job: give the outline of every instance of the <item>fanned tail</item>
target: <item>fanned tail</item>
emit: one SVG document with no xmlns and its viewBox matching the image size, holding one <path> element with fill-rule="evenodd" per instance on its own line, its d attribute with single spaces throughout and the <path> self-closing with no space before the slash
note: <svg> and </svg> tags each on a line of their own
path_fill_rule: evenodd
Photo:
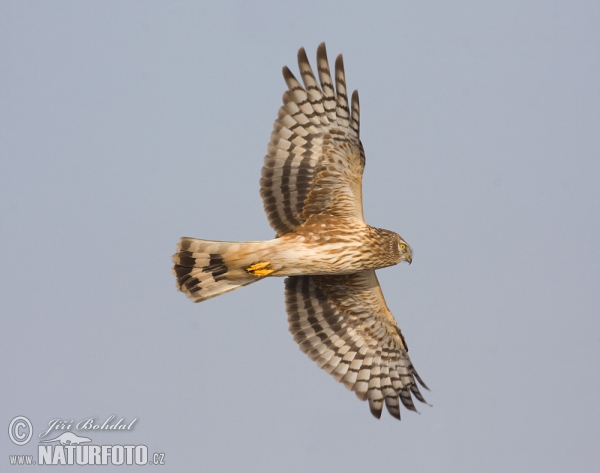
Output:
<svg viewBox="0 0 600 473">
<path fill-rule="evenodd" d="M 266 242 L 227 242 L 203 240 L 183 237 L 177 245 L 177 252 L 172 259 L 174 264 L 173 272 L 177 279 L 177 287 L 196 303 L 234 290 L 257 281 L 268 275 L 272 272 L 266 263 L 261 263 L 261 255 L 265 253 Z"/>
</svg>

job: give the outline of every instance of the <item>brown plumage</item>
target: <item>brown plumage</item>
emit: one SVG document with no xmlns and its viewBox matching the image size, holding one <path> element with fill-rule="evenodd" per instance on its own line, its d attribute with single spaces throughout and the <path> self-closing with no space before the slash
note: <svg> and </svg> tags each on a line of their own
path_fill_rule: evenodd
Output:
<svg viewBox="0 0 600 473">
<path fill-rule="evenodd" d="M 376 269 L 412 260 L 411 248 L 397 233 L 368 226 L 364 221 L 362 202 L 362 175 L 365 163 L 365 154 L 359 138 L 360 115 L 358 93 L 354 91 L 349 108 L 342 55 L 338 56 L 335 63 L 335 88 L 332 80 L 324 42 L 317 49 L 317 81 L 304 50 L 300 49 L 298 59 L 303 86 L 286 66 L 282 70 L 287 86 L 264 161 L 260 190 L 268 220 L 276 233 L 275 240 L 255 242 L 223 242 L 181 238 L 173 259 L 178 288 L 196 303 L 257 281 L 265 277 L 285 276 L 285 298 L 290 331 L 303 352 L 363 400 L 368 400 L 372 414 L 379 418 L 384 404 L 393 417 L 400 418 L 399 403 L 414 411 L 412 396 L 425 403 L 415 380 L 425 387 L 411 363 L 404 337 L 386 304 L 375 274 Z"/>
</svg>

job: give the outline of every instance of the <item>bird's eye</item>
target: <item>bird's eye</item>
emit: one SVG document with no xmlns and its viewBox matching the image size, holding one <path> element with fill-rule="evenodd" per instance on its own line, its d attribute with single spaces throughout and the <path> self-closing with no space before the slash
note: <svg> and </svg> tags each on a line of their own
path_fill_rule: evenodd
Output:
<svg viewBox="0 0 600 473">
<path fill-rule="evenodd" d="M 405 250 L 406 249 L 406 245 L 405 244 L 401 244 L 400 247 L 401 250 Z"/>
</svg>

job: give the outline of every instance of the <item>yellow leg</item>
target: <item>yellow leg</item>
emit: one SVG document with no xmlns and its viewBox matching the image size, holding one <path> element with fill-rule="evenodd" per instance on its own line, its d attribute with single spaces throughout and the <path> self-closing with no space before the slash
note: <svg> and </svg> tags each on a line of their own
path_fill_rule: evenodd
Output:
<svg viewBox="0 0 600 473">
<path fill-rule="evenodd" d="M 246 268 L 246 271 L 251 275 L 259 277 L 267 276 L 275 271 L 272 269 L 268 269 L 270 262 L 259 262 L 251 265 Z"/>
</svg>

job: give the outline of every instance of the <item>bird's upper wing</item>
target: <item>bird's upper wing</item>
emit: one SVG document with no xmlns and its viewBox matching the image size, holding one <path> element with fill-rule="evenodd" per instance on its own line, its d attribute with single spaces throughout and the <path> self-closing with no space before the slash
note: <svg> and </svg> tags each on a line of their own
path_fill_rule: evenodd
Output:
<svg viewBox="0 0 600 473">
<path fill-rule="evenodd" d="M 283 67 L 283 74 L 289 89 L 283 96 L 283 104 L 276 119 L 265 159 L 260 182 L 264 207 L 270 224 L 280 236 L 303 224 L 312 216 L 320 215 L 355 218 L 363 220 L 361 181 L 365 160 L 364 153 L 359 137 L 359 106 L 358 93 L 354 90 L 351 111 L 348 104 L 345 76 L 342 55 L 337 56 L 335 67 L 335 91 L 332 81 L 324 42 L 317 49 L 317 64 L 320 86 L 317 81 L 303 48 L 298 53 L 299 68 L 304 84 L 304 88 L 287 67 Z"/>
<path fill-rule="evenodd" d="M 402 333 L 387 306 L 374 271 L 369 270 L 349 275 L 325 276 L 296 276 L 285 279 L 285 297 L 290 331 L 301 350 L 338 381 L 342 382 L 362 400 L 368 399 L 371 412 L 375 417 L 380 418 L 384 402 L 392 416 L 400 419 L 399 399 L 407 409 L 415 410 L 411 393 L 421 402 L 425 402 L 414 379 L 427 389 L 412 365 Z"/>
</svg>

